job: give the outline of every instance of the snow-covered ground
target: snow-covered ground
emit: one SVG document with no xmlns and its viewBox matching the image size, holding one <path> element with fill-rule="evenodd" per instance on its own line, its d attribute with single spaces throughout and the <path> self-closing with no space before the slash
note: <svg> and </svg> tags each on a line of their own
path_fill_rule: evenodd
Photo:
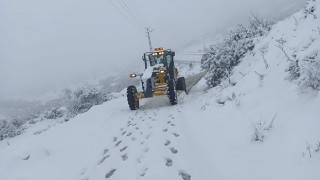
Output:
<svg viewBox="0 0 320 180">
<path fill-rule="evenodd" d="M 69 121 L 53 125 L 48 121 L 42 121 L 27 129 L 25 134 L 0 141 L 0 180 L 74 180 L 100 180 L 104 179 L 123 180 L 132 179 L 161 180 L 165 179 L 172 180 L 178 179 L 187 180 L 221 179 L 278 180 L 288 179 L 293 180 L 318 180 L 320 165 L 320 110 L 320 97 L 315 93 L 302 93 L 296 84 L 287 80 L 289 63 L 276 40 L 282 38 L 286 39 L 286 51 L 291 52 L 293 47 L 298 51 L 297 56 L 301 56 L 310 48 L 305 48 L 312 36 L 312 43 L 320 42 L 318 31 L 312 31 L 320 24 L 319 19 L 304 19 L 303 12 L 299 13 L 275 25 L 269 34 L 258 43 L 254 52 L 247 55 L 239 66 L 235 68 L 230 80 L 237 82 L 235 86 L 225 85 L 208 90 L 204 80 L 200 81 L 191 91 L 189 95 L 179 94 L 179 105 L 171 106 L 167 97 L 161 97 L 143 100 L 141 110 L 129 111 L 125 95 L 93 108 Z M 268 63 L 266 67 L 259 49 L 268 44 L 267 52 L 264 56 Z M 179 68 L 182 74 L 195 73 L 187 68 Z M 307 47 L 316 49 L 312 44 Z"/>
</svg>

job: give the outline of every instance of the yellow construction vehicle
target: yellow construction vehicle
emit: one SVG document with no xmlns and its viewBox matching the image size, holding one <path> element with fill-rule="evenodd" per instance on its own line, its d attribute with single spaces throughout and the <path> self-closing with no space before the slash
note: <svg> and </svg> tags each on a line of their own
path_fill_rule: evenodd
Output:
<svg viewBox="0 0 320 180">
<path fill-rule="evenodd" d="M 136 87 L 132 85 L 127 87 L 127 98 L 130 110 L 135 110 L 139 109 L 139 100 L 143 98 L 150 98 L 156 96 L 163 96 L 167 95 L 171 104 L 174 105 L 178 103 L 177 90 L 186 91 L 186 85 L 184 77 L 178 77 L 178 72 L 175 66 L 174 61 L 175 52 L 169 49 L 165 50 L 162 48 L 155 48 L 153 52 L 145 52 L 142 58 L 144 62 L 145 68 L 144 73 L 136 73 L 130 74 L 130 78 L 140 77 L 142 87 L 142 91 L 138 92 Z"/>
</svg>

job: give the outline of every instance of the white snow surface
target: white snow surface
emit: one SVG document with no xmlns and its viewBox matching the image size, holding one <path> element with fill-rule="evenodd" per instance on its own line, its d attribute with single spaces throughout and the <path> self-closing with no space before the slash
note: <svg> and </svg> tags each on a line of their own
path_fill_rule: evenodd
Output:
<svg viewBox="0 0 320 180">
<path fill-rule="evenodd" d="M 142 79 L 142 80 L 146 81 L 147 79 L 151 78 L 152 74 L 154 69 L 157 68 L 163 67 L 163 64 L 155 64 L 157 65 L 147 67 L 147 70 L 146 68 L 143 74 Z"/>
<path fill-rule="evenodd" d="M 282 180 L 286 179 L 295 180 L 320 180 L 320 150 L 316 151 L 320 138 L 320 96 L 316 93 L 308 93 L 300 94 L 296 84 L 286 80 L 288 75 L 285 71 L 289 63 L 280 49 L 276 47 L 276 40 L 282 37 L 286 37 L 288 47 L 299 49 L 298 57 L 307 51 L 302 51 L 310 36 L 316 39 L 312 42 L 319 42 L 319 35 L 311 29 L 320 25 L 319 19 L 303 19 L 303 13 L 299 12 L 291 17 L 275 25 L 271 32 L 257 44 L 256 49 L 268 44 L 268 52 L 265 56 L 270 67 L 266 68 L 258 50 L 247 55 L 236 69 L 231 77 L 232 81 L 237 82 L 236 86 L 224 85 L 205 91 L 206 87 L 205 81 L 201 80 L 191 91 L 188 96 L 183 93 L 179 95 L 179 105 L 171 106 L 167 97 L 161 97 L 142 100 L 141 109 L 134 111 L 129 110 L 125 95 L 97 106 L 67 122 L 60 123 L 52 126 L 50 121 L 42 121 L 27 129 L 23 135 L 0 141 L 0 180 L 101 180 L 105 179 L 120 180 L 138 179 L 155 180 L 208 180 L 212 179 L 223 180 Z M 256 132 L 261 141 L 254 141 Z M 317 50 L 320 46 L 310 46 L 313 50 Z M 264 75 L 263 79 L 259 78 L 258 73 Z M 298 25 L 294 19 L 299 20 Z"/>
</svg>

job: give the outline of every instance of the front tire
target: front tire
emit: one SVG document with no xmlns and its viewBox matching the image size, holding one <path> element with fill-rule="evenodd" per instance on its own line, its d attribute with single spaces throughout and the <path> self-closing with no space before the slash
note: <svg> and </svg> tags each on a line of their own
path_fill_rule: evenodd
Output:
<svg viewBox="0 0 320 180">
<path fill-rule="evenodd" d="M 170 79 L 168 83 L 168 90 L 167 92 L 171 105 L 173 105 L 177 104 L 178 100 L 177 97 L 177 93 L 174 79 Z"/>
<path fill-rule="evenodd" d="M 135 110 L 139 109 L 139 100 L 136 95 L 137 94 L 137 90 L 135 86 L 128 86 L 127 89 L 127 99 L 129 107 L 131 110 Z"/>
</svg>

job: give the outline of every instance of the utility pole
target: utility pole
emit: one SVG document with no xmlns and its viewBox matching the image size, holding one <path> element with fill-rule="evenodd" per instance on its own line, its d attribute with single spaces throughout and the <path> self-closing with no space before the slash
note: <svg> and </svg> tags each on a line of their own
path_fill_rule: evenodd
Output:
<svg viewBox="0 0 320 180">
<path fill-rule="evenodd" d="M 153 50 L 151 41 L 151 37 L 150 33 L 153 32 L 154 29 L 150 30 L 150 27 L 146 28 L 146 36 L 148 37 L 150 52 L 154 51 Z"/>
</svg>

